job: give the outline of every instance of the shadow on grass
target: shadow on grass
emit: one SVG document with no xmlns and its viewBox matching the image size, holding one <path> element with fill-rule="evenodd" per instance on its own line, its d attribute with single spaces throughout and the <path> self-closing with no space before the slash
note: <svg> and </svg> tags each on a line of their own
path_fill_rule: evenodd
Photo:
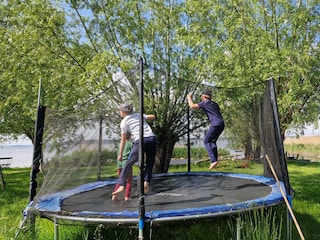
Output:
<svg viewBox="0 0 320 240">
<path fill-rule="evenodd" d="M 320 162 L 312 162 L 297 160 L 292 161 L 288 161 L 288 167 L 289 175 L 291 186 L 294 191 L 293 204 L 293 211 L 303 234 L 306 239 L 320 239 L 320 194 L 319 196 L 320 188 Z M 296 228 L 293 224 L 293 239 L 301 239 Z M 296 211 L 297 208 L 299 212 Z"/>
<path fill-rule="evenodd" d="M 301 201 L 308 201 L 308 203 L 312 203 L 319 204 L 320 202 L 320 195 L 318 194 L 320 191 L 320 163 L 316 163 L 312 162 L 309 163 L 291 162 L 288 163 L 289 171 L 289 175 L 291 186 L 295 192 L 294 199 Z M 304 169 L 300 169 L 301 166 Z"/>
<path fill-rule="evenodd" d="M 28 196 L 29 188 L 29 181 L 25 181 L 26 177 L 30 173 L 30 169 L 3 169 L 3 172 L 5 184 L 5 190 L 2 190 L 2 196 L 0 199 L 0 204 L 2 200 L 3 200 L 7 201 L 6 202 L 2 204 L 14 203 L 16 199 L 24 198 Z"/>
<path fill-rule="evenodd" d="M 317 219 L 311 215 L 310 214 L 294 213 L 302 233 L 305 239 L 314 240 L 320 239 L 320 224 L 319 219 Z M 293 221 L 292 224 L 292 239 L 301 239 L 297 229 Z"/>
</svg>

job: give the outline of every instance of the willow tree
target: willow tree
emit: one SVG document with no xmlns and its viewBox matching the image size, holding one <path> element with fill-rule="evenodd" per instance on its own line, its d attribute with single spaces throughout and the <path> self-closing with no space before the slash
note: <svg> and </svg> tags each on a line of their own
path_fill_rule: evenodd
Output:
<svg viewBox="0 0 320 240">
<path fill-rule="evenodd" d="M 110 1 L 106 2 L 86 1 L 70 1 L 68 7 L 74 26 L 81 30 L 83 41 L 90 45 L 96 51 L 96 55 L 89 64 L 86 81 L 84 84 L 90 84 L 92 79 L 103 75 L 106 70 L 115 73 L 120 72 L 129 83 L 127 90 L 119 90 L 119 84 L 113 84 L 109 91 L 111 104 L 130 100 L 134 102 L 136 107 L 140 106 L 136 103 L 138 99 L 139 79 L 136 66 L 138 60 L 141 56 L 144 60 L 145 78 L 145 112 L 155 113 L 157 118 L 152 127 L 157 136 L 158 142 L 158 149 L 155 167 L 155 172 L 167 172 L 175 143 L 187 132 L 186 120 L 187 114 L 186 94 L 190 91 L 194 91 L 197 82 L 202 78 L 194 77 L 199 71 L 196 66 L 198 55 L 202 47 L 194 47 L 191 52 L 189 46 L 183 45 L 179 31 L 185 24 L 184 2 L 178 1 L 167 2 L 163 1 Z"/>
</svg>

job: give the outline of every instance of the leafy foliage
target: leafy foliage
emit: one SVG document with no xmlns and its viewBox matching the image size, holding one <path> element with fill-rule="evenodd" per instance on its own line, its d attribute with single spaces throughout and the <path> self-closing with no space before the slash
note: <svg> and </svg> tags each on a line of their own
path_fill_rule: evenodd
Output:
<svg viewBox="0 0 320 240">
<path fill-rule="evenodd" d="M 198 113 L 188 112 L 185 96 L 190 92 L 197 94 L 199 88 L 207 87 L 223 89 L 260 83 L 271 77 L 276 79 L 281 128 L 283 134 L 288 127 L 299 127 L 316 120 L 319 112 L 319 31 L 319 9 L 317 1 L 300 2 L 276 1 L 200 1 L 196 0 L 188 1 L 117 1 L 69 0 L 45 1 L 36 0 L 32 1 L 6 1 L 0 4 L 1 15 L 0 26 L 1 39 L 0 44 L 1 65 L 0 70 L 0 110 L 1 116 L 0 127 L 2 135 L 13 134 L 12 138 L 25 133 L 33 141 L 35 112 L 38 101 L 39 80 L 41 79 L 41 103 L 64 114 L 68 114 L 68 109 L 77 109 L 80 117 L 91 115 L 103 118 L 110 131 L 115 131 L 120 119 L 116 113 L 118 104 L 130 100 L 138 107 L 139 94 L 139 60 L 142 56 L 145 72 L 145 112 L 156 113 L 158 119 L 152 127 L 158 136 L 159 146 L 158 159 L 156 165 L 158 171 L 167 171 L 175 142 L 187 133 L 186 123 L 189 113 L 193 131 L 204 125 L 204 118 Z M 238 143 L 255 145 L 257 132 L 256 125 L 256 105 L 247 105 L 248 102 L 255 102 L 255 91 L 233 96 L 227 91 L 216 95 L 216 100 L 226 110 L 229 106 L 233 106 L 239 121 L 236 122 L 226 114 L 226 120 L 231 134 L 237 129 Z"/>
</svg>

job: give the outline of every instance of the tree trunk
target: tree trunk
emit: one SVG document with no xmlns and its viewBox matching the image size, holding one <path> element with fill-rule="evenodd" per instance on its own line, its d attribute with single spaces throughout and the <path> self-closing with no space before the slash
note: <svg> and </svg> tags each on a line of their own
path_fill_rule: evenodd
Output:
<svg viewBox="0 0 320 240">
<path fill-rule="evenodd" d="M 255 159 L 260 159 L 261 153 L 261 145 L 260 140 L 255 149 L 254 156 Z"/>
<path fill-rule="evenodd" d="M 247 134 L 247 137 L 245 143 L 245 156 L 248 157 L 252 154 L 253 150 L 252 143 L 252 139 L 250 134 Z"/>
<path fill-rule="evenodd" d="M 158 136 L 158 142 L 156 159 L 154 167 L 154 173 L 167 173 L 170 165 L 170 162 L 175 144 L 178 140 L 179 139 L 176 135 L 172 133 L 169 137 L 167 135 L 166 137 L 162 136 Z"/>
</svg>

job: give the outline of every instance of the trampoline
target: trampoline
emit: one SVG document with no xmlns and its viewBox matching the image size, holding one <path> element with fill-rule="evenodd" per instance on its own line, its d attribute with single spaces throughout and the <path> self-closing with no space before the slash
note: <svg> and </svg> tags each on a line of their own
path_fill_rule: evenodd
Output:
<svg viewBox="0 0 320 240">
<path fill-rule="evenodd" d="M 229 173 L 213 172 L 187 172 L 185 173 L 178 173 L 158 174 L 153 176 L 151 183 L 151 192 L 145 196 L 145 221 L 155 223 L 155 222 L 207 218 L 220 215 L 229 215 L 259 207 L 274 206 L 284 202 L 278 185 L 274 179 L 261 176 Z M 116 184 L 116 180 L 111 179 L 87 184 L 75 188 L 41 197 L 37 201 L 34 206 L 42 216 L 60 219 L 66 219 L 78 221 L 94 222 L 123 223 L 138 223 L 138 198 L 136 184 L 132 190 L 132 195 L 130 201 L 124 201 L 124 196 L 120 195 L 118 201 L 111 201 L 111 194 Z"/>
<path fill-rule="evenodd" d="M 269 168 L 264 164 L 264 176 L 216 172 L 190 172 L 190 162 L 192 157 L 190 153 L 190 121 L 189 111 L 185 115 L 188 125 L 188 172 L 180 173 L 154 174 L 150 186 L 152 192 L 143 196 L 138 196 L 137 183 L 139 179 L 135 179 L 130 201 L 124 201 L 124 195 L 118 197 L 122 200 L 116 201 L 111 200 L 112 193 L 116 184 L 116 179 L 109 179 L 88 183 L 95 172 L 99 180 L 101 172 L 102 129 L 101 118 L 92 118 L 92 113 L 88 116 L 82 116 L 80 121 L 78 113 L 61 116 L 54 111 L 45 113 L 45 107 L 39 106 L 36 127 L 36 136 L 32 169 L 30 176 L 30 202 L 24 213 L 24 222 L 27 216 L 33 216 L 29 219 L 35 220 L 35 216 L 40 216 L 54 221 L 56 240 L 58 233 L 58 224 L 64 224 L 64 220 L 75 222 L 99 224 L 132 225 L 139 225 L 139 239 L 143 239 L 143 231 L 145 222 L 151 228 L 157 223 L 202 219 L 234 215 L 260 208 L 271 207 L 285 202 L 277 181 L 273 179 Z M 262 155 L 269 156 L 279 175 L 280 183 L 289 195 L 290 187 L 279 123 L 273 79 L 269 79 L 267 83 L 261 101 L 259 112 L 259 125 Z M 37 196 L 37 175 L 40 171 L 40 159 L 45 159 L 46 175 Z M 139 101 L 140 117 L 143 113 L 143 63 L 141 58 L 140 63 L 140 82 Z M 139 165 L 140 172 L 144 172 L 144 158 L 142 153 Z M 42 143 L 53 148 L 47 148 L 47 155 L 42 153 Z M 107 138 L 105 146 L 111 149 L 112 139 Z M 46 129 L 46 140 L 42 139 L 44 129 Z M 148 76 L 155 75 L 152 70 Z M 260 87 L 253 92 L 260 92 Z M 244 93 L 236 92 L 235 96 Z M 254 100 L 255 105 L 257 99 L 255 95 Z M 90 127 L 100 126 L 96 129 Z M 114 175 L 114 169 L 110 170 Z M 64 189 L 58 191 L 54 189 Z"/>
</svg>

